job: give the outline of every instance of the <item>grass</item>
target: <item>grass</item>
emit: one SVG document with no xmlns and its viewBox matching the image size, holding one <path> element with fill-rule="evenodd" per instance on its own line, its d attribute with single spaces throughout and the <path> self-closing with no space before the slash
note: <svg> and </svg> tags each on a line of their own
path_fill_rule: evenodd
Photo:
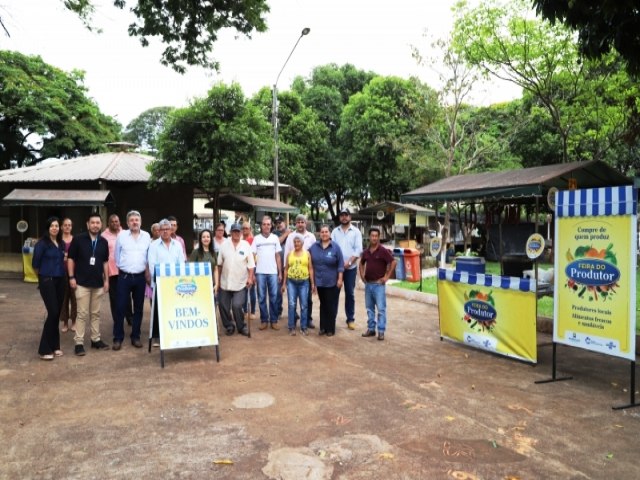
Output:
<svg viewBox="0 0 640 480">
<path fill-rule="evenodd" d="M 537 303 L 538 311 L 538 315 L 544 317 L 553 318 L 553 306 L 554 304 L 553 297 L 546 296 L 539 299 Z M 423 278 L 421 291 L 427 293 L 437 294 L 437 279 L 434 275 L 434 277 Z M 420 283 L 418 282 L 413 282 L 401 281 L 391 284 L 392 286 L 415 291 L 419 291 Z M 500 275 L 500 264 L 497 262 L 487 262 L 485 267 L 486 269 L 486 273 Z M 546 269 L 551 268 L 552 264 L 544 264 L 539 267 Z"/>
</svg>

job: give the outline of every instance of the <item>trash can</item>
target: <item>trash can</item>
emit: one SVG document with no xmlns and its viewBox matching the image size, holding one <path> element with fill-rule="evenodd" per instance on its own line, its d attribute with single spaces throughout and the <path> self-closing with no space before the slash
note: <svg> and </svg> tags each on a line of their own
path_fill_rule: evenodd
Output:
<svg viewBox="0 0 640 480">
<path fill-rule="evenodd" d="M 485 274 L 485 261 L 484 257 L 464 256 L 455 257 L 455 272 L 466 272 L 472 274 Z"/>
<path fill-rule="evenodd" d="M 406 280 L 410 282 L 419 282 L 421 275 L 420 252 L 416 249 L 410 248 L 408 249 L 404 249 L 404 256 L 405 272 Z"/>
<path fill-rule="evenodd" d="M 393 248 L 393 255 L 396 260 L 395 275 L 396 279 L 404 281 L 406 279 L 405 272 L 404 254 L 404 250 L 400 248 Z"/>
</svg>

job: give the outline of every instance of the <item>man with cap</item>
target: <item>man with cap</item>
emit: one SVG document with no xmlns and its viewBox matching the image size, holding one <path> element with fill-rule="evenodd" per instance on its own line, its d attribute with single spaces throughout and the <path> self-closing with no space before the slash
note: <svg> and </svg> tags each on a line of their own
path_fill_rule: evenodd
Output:
<svg viewBox="0 0 640 480">
<path fill-rule="evenodd" d="M 230 228 L 231 238 L 220 246 L 218 256 L 214 292 L 218 294 L 220 315 L 227 335 L 233 335 L 236 329 L 242 335 L 248 335 L 248 329 L 244 322 L 243 306 L 246 302 L 247 288 L 251 288 L 254 283 L 254 275 L 255 261 L 249 243 L 241 238 L 241 225 L 235 222 Z"/>
<path fill-rule="evenodd" d="M 303 249 L 308 251 L 311 246 L 316 243 L 316 239 L 315 235 L 307 230 L 307 219 L 305 215 L 301 214 L 296 216 L 295 223 L 295 233 L 297 233 L 303 237 Z M 294 249 L 293 239 L 294 235 L 289 235 L 285 243 L 284 254 L 284 259 L 288 258 L 288 256 Z M 312 322 L 312 296 L 310 293 L 308 304 L 308 323 L 307 328 L 314 329 L 315 325 Z M 296 319 L 299 317 L 296 313 Z"/>
<path fill-rule="evenodd" d="M 345 310 L 347 326 L 350 330 L 355 330 L 355 287 L 358 270 L 357 266 L 358 260 L 362 253 L 362 235 L 359 229 L 351 224 L 351 215 L 348 208 L 342 208 L 339 213 L 340 226 L 332 230 L 331 240 L 340 246 L 344 260 L 344 265 L 343 282 L 345 294 Z"/>
<path fill-rule="evenodd" d="M 275 228 L 273 232 L 278 238 L 281 248 L 280 254 L 281 256 L 281 265 L 284 266 L 284 253 L 285 243 L 288 237 L 291 232 L 288 226 L 283 217 L 279 215 L 275 219 Z M 278 290 L 276 300 L 276 308 L 278 317 L 281 317 L 283 310 L 283 298 L 281 289 L 282 287 L 282 281 L 278 286 Z"/>
</svg>

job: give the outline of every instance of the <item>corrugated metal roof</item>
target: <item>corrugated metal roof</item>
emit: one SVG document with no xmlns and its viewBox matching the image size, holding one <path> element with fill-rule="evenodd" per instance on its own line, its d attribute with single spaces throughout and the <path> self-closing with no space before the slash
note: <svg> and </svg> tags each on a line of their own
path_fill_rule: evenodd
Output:
<svg viewBox="0 0 640 480">
<path fill-rule="evenodd" d="M 604 186 L 610 186 L 629 185 L 633 184 L 632 180 L 603 162 L 599 161 L 574 162 L 522 169 L 455 176 L 446 178 L 401 195 L 402 201 L 418 201 L 422 202 L 439 201 L 452 201 L 468 199 L 474 200 L 487 199 L 495 200 L 522 197 L 545 196 L 550 188 L 554 187 L 563 190 L 568 188 L 568 179 L 576 179 L 578 188 L 592 188 Z"/>
<path fill-rule="evenodd" d="M 149 163 L 155 159 L 151 156 L 130 152 L 110 152 L 62 160 L 47 161 L 30 167 L 6 170 L 0 171 L 0 182 L 6 183 L 27 182 L 58 182 L 81 181 L 94 181 L 99 180 L 123 182 L 148 182 L 150 175 L 146 168 Z"/>
<path fill-rule="evenodd" d="M 219 197 L 219 209 L 244 212 L 251 211 L 274 212 L 283 213 L 290 212 L 290 213 L 298 211 L 297 208 L 283 202 L 278 201 L 274 199 L 250 197 L 234 194 L 226 194 Z M 212 202 L 205 204 L 205 208 L 212 208 Z"/>
<path fill-rule="evenodd" d="M 399 212 L 407 211 L 426 214 L 429 215 L 435 215 L 434 210 L 419 205 L 395 202 L 391 201 L 387 201 L 361 209 L 356 213 L 365 215 L 368 214 L 374 214 L 381 210 L 388 214 L 398 211 Z"/>
<path fill-rule="evenodd" d="M 47 206 L 51 205 L 62 206 L 101 206 L 109 203 L 113 203 L 113 199 L 109 190 L 67 190 L 35 189 L 15 189 L 2 199 L 2 204 L 9 206 Z"/>
</svg>

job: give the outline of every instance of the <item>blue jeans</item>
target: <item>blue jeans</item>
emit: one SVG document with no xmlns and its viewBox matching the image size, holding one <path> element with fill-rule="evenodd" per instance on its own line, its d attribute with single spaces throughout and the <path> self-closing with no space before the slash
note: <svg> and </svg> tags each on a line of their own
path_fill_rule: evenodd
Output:
<svg viewBox="0 0 640 480">
<path fill-rule="evenodd" d="M 299 299 L 300 309 L 301 307 L 300 326 L 301 329 L 307 329 L 308 325 L 308 308 L 309 286 L 310 284 L 308 280 L 301 280 L 287 279 L 288 312 L 288 328 L 291 329 L 295 328 L 296 324 L 296 306 Z"/>
<path fill-rule="evenodd" d="M 278 314 L 276 301 L 278 288 L 278 274 L 256 274 L 258 295 L 261 323 L 277 323 L 278 319 Z"/>
<path fill-rule="evenodd" d="M 355 322 L 355 288 L 358 268 L 355 267 L 350 269 L 345 270 L 343 274 L 343 286 L 345 294 L 345 307 L 346 323 Z"/>
<path fill-rule="evenodd" d="M 375 331 L 377 326 L 378 333 L 384 333 L 386 328 L 386 293 L 384 284 L 372 283 L 365 283 L 365 302 L 368 320 L 368 330 Z M 377 323 L 376 320 L 376 307 L 377 309 Z"/>
</svg>

